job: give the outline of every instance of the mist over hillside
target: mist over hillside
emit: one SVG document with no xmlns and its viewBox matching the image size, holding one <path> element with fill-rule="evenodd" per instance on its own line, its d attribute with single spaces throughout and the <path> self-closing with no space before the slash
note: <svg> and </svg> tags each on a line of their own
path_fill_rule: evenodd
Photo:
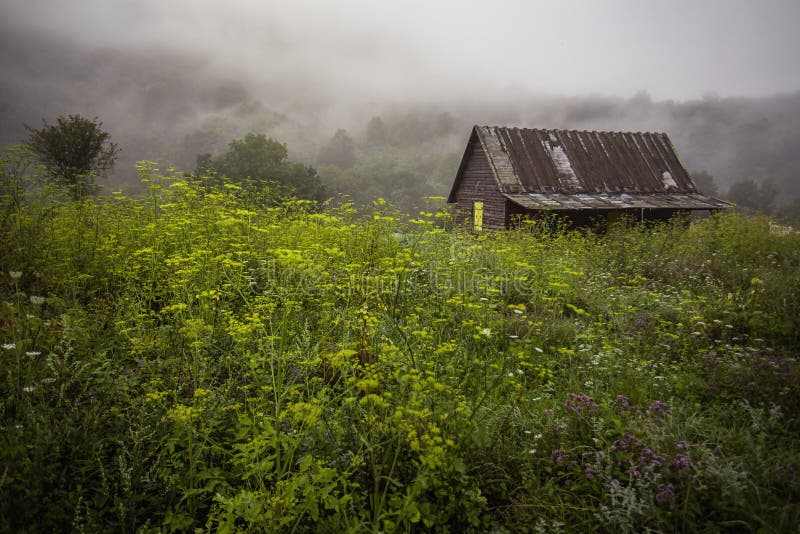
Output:
<svg viewBox="0 0 800 534">
<path fill-rule="evenodd" d="M 58 34 L 5 24 L 0 29 L 0 69 L 0 146 L 21 142 L 27 135 L 24 125 L 38 126 L 43 118 L 52 122 L 57 116 L 76 113 L 99 118 L 123 151 L 108 187 L 136 190 L 135 162 L 146 158 L 192 171 L 197 154 L 222 152 L 231 140 L 250 132 L 263 133 L 288 145 L 291 159 L 317 167 L 331 194 L 340 190 L 410 202 L 410 197 L 427 194 L 446 195 L 472 124 L 491 124 L 525 127 L 668 132 L 689 172 L 709 171 L 722 189 L 739 179 L 775 177 L 786 202 L 800 195 L 800 92 L 748 98 L 708 96 L 690 101 L 656 100 L 643 91 L 628 97 L 597 95 L 544 95 L 520 88 L 491 86 L 482 95 L 479 87 L 425 90 L 425 80 L 420 80 L 418 91 L 401 94 L 364 90 L 355 93 L 336 83 L 336 72 L 290 71 L 265 64 L 256 74 L 198 53 L 157 44 L 127 47 L 88 43 Z M 352 142 L 353 160 L 338 167 L 326 157 L 340 128 Z M 398 199 L 398 185 L 406 182 L 417 184 Z"/>
</svg>

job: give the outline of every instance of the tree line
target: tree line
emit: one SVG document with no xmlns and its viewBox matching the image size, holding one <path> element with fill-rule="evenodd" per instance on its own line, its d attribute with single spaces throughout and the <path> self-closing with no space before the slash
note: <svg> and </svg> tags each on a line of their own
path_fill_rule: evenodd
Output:
<svg viewBox="0 0 800 534">
<path fill-rule="evenodd" d="M 206 152 L 197 155 L 193 177 L 211 183 L 219 183 L 225 179 L 241 183 L 246 182 L 258 188 L 268 187 L 279 195 L 322 201 L 331 194 L 347 194 L 357 202 L 368 202 L 388 190 L 395 192 L 392 201 L 410 210 L 423 196 L 437 194 L 447 187 L 446 179 L 457 163 L 457 155 L 421 157 L 413 148 L 422 138 L 429 141 L 448 134 L 453 125 L 449 114 L 440 114 L 421 129 L 421 125 L 408 120 L 391 129 L 380 117 L 373 117 L 366 126 L 363 140 L 356 142 L 345 129 L 339 129 L 319 151 L 316 160 L 321 172 L 309 165 L 290 161 L 287 145 L 260 133 L 252 132 L 230 141 L 226 150 L 217 154 Z M 26 127 L 28 134 L 23 146 L 33 160 L 41 164 L 48 181 L 65 190 L 76 200 L 96 195 L 99 190 L 97 179 L 106 177 L 122 151 L 97 118 L 89 119 L 79 115 L 59 116 L 52 124 L 43 119 L 41 128 Z M 721 191 L 713 176 L 707 171 L 691 173 L 700 193 L 733 201 L 740 209 L 775 215 L 800 221 L 800 201 L 778 206 L 781 188 L 772 176 L 763 179 L 743 178 L 732 183 L 726 191 Z"/>
</svg>

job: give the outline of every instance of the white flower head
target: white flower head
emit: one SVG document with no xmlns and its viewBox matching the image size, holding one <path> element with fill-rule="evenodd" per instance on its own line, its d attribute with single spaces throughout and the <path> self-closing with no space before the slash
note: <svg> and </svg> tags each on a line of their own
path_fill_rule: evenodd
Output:
<svg viewBox="0 0 800 534">
<path fill-rule="evenodd" d="M 9 271 L 9 275 L 13 280 L 17 280 L 21 278 L 22 274 L 22 272 L 20 271 Z"/>
<path fill-rule="evenodd" d="M 16 344 L 14 343 L 6 343 L 8 344 L 3 344 L 2 347 L 7 350 L 13 350 L 16 348 Z"/>
</svg>

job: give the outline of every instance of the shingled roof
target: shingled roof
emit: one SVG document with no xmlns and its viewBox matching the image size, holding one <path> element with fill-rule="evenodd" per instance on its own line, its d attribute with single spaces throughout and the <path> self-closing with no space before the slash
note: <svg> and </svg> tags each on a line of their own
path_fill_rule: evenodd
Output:
<svg viewBox="0 0 800 534">
<path fill-rule="evenodd" d="M 526 129 L 489 126 L 474 126 L 470 141 L 478 140 L 487 157 L 501 195 L 526 209 L 610 209 L 633 208 L 718 209 L 730 207 L 729 203 L 700 194 L 678 157 L 667 135 L 663 133 L 599 132 L 591 131 Z M 469 143 L 449 197 L 449 203 L 453 201 L 473 143 Z"/>
</svg>

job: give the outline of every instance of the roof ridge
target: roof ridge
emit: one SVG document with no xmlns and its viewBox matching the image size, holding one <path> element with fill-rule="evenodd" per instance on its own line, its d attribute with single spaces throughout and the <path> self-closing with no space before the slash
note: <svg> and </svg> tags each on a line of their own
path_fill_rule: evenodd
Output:
<svg viewBox="0 0 800 534">
<path fill-rule="evenodd" d="M 605 134 L 621 134 L 644 135 L 668 135 L 666 131 L 644 130 L 605 130 L 569 128 L 535 128 L 515 126 L 504 126 L 484 124 L 476 124 L 475 127 L 482 128 L 486 128 L 494 130 L 516 130 L 531 131 L 554 132 L 569 132 L 582 133 Z"/>
</svg>

